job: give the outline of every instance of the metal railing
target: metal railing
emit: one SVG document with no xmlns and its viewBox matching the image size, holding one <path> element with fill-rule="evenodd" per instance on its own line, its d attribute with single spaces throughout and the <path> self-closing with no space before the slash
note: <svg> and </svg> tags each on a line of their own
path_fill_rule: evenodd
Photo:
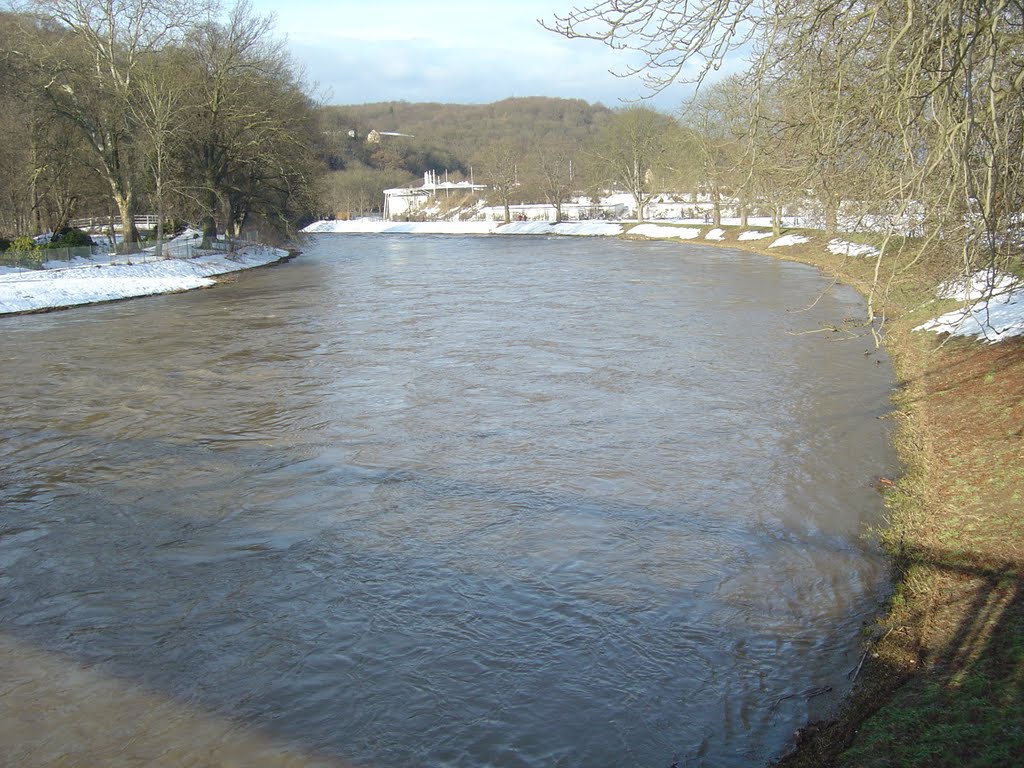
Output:
<svg viewBox="0 0 1024 768">
<path fill-rule="evenodd" d="M 69 227 L 80 229 L 84 231 L 98 231 L 112 228 L 116 231 L 122 231 L 122 225 L 119 217 L 101 216 L 99 217 L 87 217 L 75 219 L 69 222 Z M 141 230 L 152 230 L 157 227 L 158 217 L 150 214 L 133 216 L 135 227 Z"/>
</svg>

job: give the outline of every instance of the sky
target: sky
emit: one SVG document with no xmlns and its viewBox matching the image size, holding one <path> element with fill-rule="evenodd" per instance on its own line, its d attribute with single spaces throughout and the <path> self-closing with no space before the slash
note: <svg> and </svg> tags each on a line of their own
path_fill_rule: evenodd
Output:
<svg viewBox="0 0 1024 768">
<path fill-rule="evenodd" d="M 317 97 L 327 104 L 356 104 L 387 101 L 459 103 L 489 103 L 510 97 L 541 96 L 577 98 L 615 108 L 649 94 L 639 77 L 619 78 L 609 71 L 624 72 L 634 60 L 629 52 L 615 51 L 595 41 L 570 40 L 544 29 L 537 20 L 553 21 L 555 14 L 566 15 L 580 0 L 386 0 L 356 2 L 352 0 L 252 0 L 256 12 L 275 15 L 278 35 L 284 38 Z M 679 84 L 645 103 L 668 113 L 675 112 L 692 91 Z"/>
</svg>

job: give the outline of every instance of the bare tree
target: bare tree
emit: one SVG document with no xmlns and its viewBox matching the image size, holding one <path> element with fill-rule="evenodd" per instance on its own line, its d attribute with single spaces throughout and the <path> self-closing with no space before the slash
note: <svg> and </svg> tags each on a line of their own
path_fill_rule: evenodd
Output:
<svg viewBox="0 0 1024 768">
<path fill-rule="evenodd" d="M 515 198 L 519 185 L 519 164 L 524 154 L 520 147 L 510 142 L 498 142 L 485 149 L 479 158 L 478 164 L 481 170 L 483 178 L 487 181 L 492 199 L 502 205 L 504 210 L 504 222 L 508 223 L 511 219 L 510 206 Z"/>
<path fill-rule="evenodd" d="M 579 161 L 574 146 L 568 142 L 560 142 L 550 139 L 539 145 L 536 151 L 536 170 L 539 188 L 548 204 L 555 208 L 555 223 L 563 221 L 563 206 L 571 200 L 577 188 L 576 175 Z"/>
<path fill-rule="evenodd" d="M 722 222 L 722 198 L 727 192 L 739 197 L 749 192 L 750 186 L 749 171 L 745 170 L 744 160 L 747 156 L 749 123 L 749 97 L 739 77 L 733 77 L 701 90 L 683 107 L 683 118 L 692 131 L 700 167 L 700 178 L 711 199 L 714 226 L 720 227 Z"/>
<path fill-rule="evenodd" d="M 151 58 L 137 75 L 138 87 L 129 105 L 139 128 L 139 137 L 143 159 L 153 182 L 153 197 L 156 202 L 156 255 L 159 259 L 163 255 L 164 223 L 166 212 L 166 186 L 172 173 L 171 166 L 175 153 L 175 147 L 185 140 L 184 119 L 189 91 L 178 56 L 165 55 Z"/>
<path fill-rule="evenodd" d="M 895 276 L 924 258 L 942 271 L 969 274 L 979 270 L 994 273 L 1021 264 L 1017 219 L 1024 200 L 1024 56 L 1020 55 L 1024 8 L 1017 0 L 966 3 L 959 0 L 891 0 L 868 4 L 855 0 L 803 0 L 772 4 L 743 0 L 603 0 L 548 22 L 548 27 L 566 36 L 598 39 L 613 47 L 633 49 L 644 57 L 639 71 L 654 91 L 677 81 L 699 82 L 746 46 L 752 61 L 745 79 L 750 92 L 773 97 L 752 101 L 751 137 L 760 132 L 767 146 L 781 136 L 804 157 L 778 157 L 792 183 L 807 183 L 819 198 L 828 230 L 836 228 L 842 206 L 851 199 L 867 224 L 882 229 L 888 239 L 876 266 L 877 279 L 868 311 L 884 293 L 883 275 Z M 909 235 L 917 238 L 914 247 L 894 247 Z M 802 181 L 791 172 L 801 167 Z M 797 98 L 797 87 L 808 97 Z"/>
<path fill-rule="evenodd" d="M 287 228 L 288 212 L 297 207 L 312 207 L 313 170 L 311 146 L 318 140 L 312 102 L 306 96 L 281 41 L 273 37 L 273 19 L 256 14 L 247 0 L 241 0 L 232 8 L 224 24 L 212 18 L 195 27 L 185 42 L 190 86 L 197 93 L 187 123 L 192 135 L 185 160 L 191 187 L 202 216 L 207 236 L 221 231 L 238 233 L 254 212 L 272 221 L 276 228 Z"/>
<path fill-rule="evenodd" d="M 330 217 L 348 218 L 361 216 L 380 211 L 383 205 L 383 189 L 407 186 L 413 182 L 413 177 L 403 171 L 392 171 L 361 167 L 342 172 L 333 172 L 325 175 L 318 185 L 318 198 Z"/>
<path fill-rule="evenodd" d="M 645 107 L 633 106 L 618 111 L 589 146 L 589 152 L 607 175 L 610 182 L 620 186 L 633 197 L 637 220 L 644 221 L 647 206 L 658 190 L 654 183 L 656 175 L 662 167 L 668 163 L 673 143 L 673 131 L 677 130 L 677 125 L 670 117 Z"/>
<path fill-rule="evenodd" d="M 120 215 L 124 239 L 129 247 L 138 240 L 134 220 L 136 204 L 134 140 L 137 126 L 132 108 L 138 88 L 137 72 L 145 58 L 177 40 L 198 13 L 199 7 L 190 0 L 34 0 L 30 6 L 39 18 L 55 24 L 66 33 L 56 38 L 40 39 L 32 54 L 40 81 L 56 112 L 76 126 L 92 148 L 98 170 L 106 181 Z"/>
</svg>

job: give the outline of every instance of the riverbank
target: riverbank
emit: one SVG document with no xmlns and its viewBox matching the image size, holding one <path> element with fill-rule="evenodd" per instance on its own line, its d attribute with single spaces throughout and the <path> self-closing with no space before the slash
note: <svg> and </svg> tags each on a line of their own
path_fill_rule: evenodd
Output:
<svg viewBox="0 0 1024 768">
<path fill-rule="evenodd" d="M 159 294 L 180 292 L 215 285 L 218 276 L 279 262 L 289 256 L 288 251 L 263 245 L 245 246 L 232 253 L 209 252 L 188 258 L 172 258 L 139 263 L 119 264 L 82 262 L 61 269 L 23 270 L 0 274 L 0 314 L 17 314 L 52 310 Z"/>
<path fill-rule="evenodd" d="M 895 398 L 897 425 L 896 445 L 904 468 L 901 478 L 881 482 L 888 509 L 888 529 L 879 533 L 893 563 L 893 597 L 874 623 L 864 628 L 863 664 L 851 672 L 857 683 L 854 694 L 832 720 L 813 724 L 796 735 L 796 749 L 777 764 L 786 768 L 838 766 L 1010 766 L 1024 753 L 1024 336 L 1024 303 L 1018 290 L 986 305 L 972 302 L 970 286 L 948 291 L 962 306 L 936 296 L 927 275 L 907 273 L 888 293 L 885 341 L 901 385 Z M 773 254 L 810 264 L 866 293 L 874 275 L 874 259 L 850 258 L 841 249 L 823 250 L 813 238 L 808 243 Z"/>
</svg>

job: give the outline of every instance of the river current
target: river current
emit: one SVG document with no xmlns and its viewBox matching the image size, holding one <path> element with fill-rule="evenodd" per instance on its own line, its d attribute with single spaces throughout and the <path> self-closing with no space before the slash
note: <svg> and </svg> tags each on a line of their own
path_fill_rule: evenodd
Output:
<svg viewBox="0 0 1024 768">
<path fill-rule="evenodd" d="M 823 715 L 847 689 L 859 656 L 857 632 L 884 593 L 887 570 L 869 531 L 883 519 L 874 478 L 895 471 L 886 423 L 893 372 L 867 339 L 819 330 L 863 315 L 862 299 L 805 266 L 711 246 L 602 239 L 327 235 L 311 238 L 300 257 L 209 290 L 0 320 L 0 764 L 132 765 L 583 766 L 757 765 L 779 753 L 806 719 Z"/>
</svg>

